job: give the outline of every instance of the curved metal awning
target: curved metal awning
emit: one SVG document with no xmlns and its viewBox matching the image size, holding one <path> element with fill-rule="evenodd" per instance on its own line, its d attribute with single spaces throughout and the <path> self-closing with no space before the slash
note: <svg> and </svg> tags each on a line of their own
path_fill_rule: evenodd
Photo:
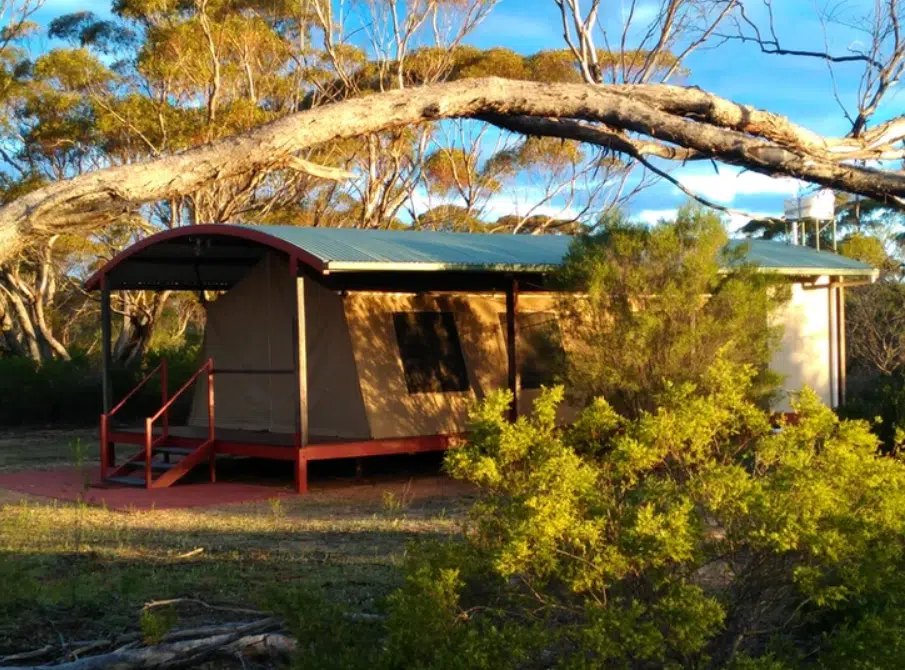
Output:
<svg viewBox="0 0 905 670">
<path fill-rule="evenodd" d="M 281 253 L 303 272 L 334 289 L 423 291 L 430 290 L 483 291 L 504 290 L 512 278 L 519 279 L 524 290 L 543 289 L 544 278 L 562 264 L 573 238 L 563 235 L 528 235 L 482 234 L 416 231 L 212 224 L 182 227 L 152 235 L 117 254 L 85 283 L 88 290 L 99 290 L 102 276 L 110 289 L 190 290 L 226 289 L 238 282 L 268 251 Z M 800 277 L 833 276 L 876 278 L 877 271 L 863 263 L 828 252 L 764 240 L 732 240 L 729 247 L 745 244 L 742 261 L 756 264 L 763 272 Z"/>
<path fill-rule="evenodd" d="M 298 262 L 300 269 L 331 287 L 382 290 L 503 290 L 509 278 L 522 278 L 526 289 L 539 288 L 544 276 L 560 265 L 572 239 L 566 236 L 496 235 L 418 231 L 345 229 L 284 226 L 215 224 L 182 227 L 152 235 L 118 253 L 86 282 L 87 290 L 98 290 L 104 276 L 110 289 L 190 290 L 230 288 L 271 250 Z"/>
</svg>

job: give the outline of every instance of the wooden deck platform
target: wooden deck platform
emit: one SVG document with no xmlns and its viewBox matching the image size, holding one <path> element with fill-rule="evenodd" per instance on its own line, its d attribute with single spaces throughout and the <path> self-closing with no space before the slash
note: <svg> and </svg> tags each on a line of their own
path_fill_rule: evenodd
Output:
<svg viewBox="0 0 905 670">
<path fill-rule="evenodd" d="M 299 449 L 297 435 L 293 433 L 228 429 L 217 427 L 214 433 L 213 454 L 219 455 L 241 456 L 295 462 L 296 490 L 300 493 L 307 491 L 307 461 L 421 453 L 446 450 L 458 443 L 458 436 L 440 435 L 379 439 L 353 439 L 311 435 L 307 446 Z M 170 447 L 198 448 L 208 440 L 208 427 L 182 426 L 169 426 L 165 437 L 162 427 L 155 427 L 153 432 L 154 440 Z M 144 428 L 135 426 L 111 426 L 108 435 L 108 455 L 111 459 L 111 467 L 115 459 L 115 444 L 125 444 L 143 446 L 145 439 Z"/>
</svg>

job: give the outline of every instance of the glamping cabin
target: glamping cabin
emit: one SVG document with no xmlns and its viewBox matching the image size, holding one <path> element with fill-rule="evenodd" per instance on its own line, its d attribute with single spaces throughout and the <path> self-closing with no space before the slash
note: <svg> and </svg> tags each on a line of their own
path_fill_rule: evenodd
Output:
<svg viewBox="0 0 905 670">
<path fill-rule="evenodd" d="M 115 256 L 87 282 L 87 289 L 101 292 L 103 363 L 103 410 L 100 430 L 102 479 L 113 484 L 168 487 L 198 465 L 207 465 L 213 482 L 218 454 L 292 461 L 297 491 L 306 492 L 308 461 L 445 450 L 465 431 L 468 406 L 492 389 L 509 387 L 515 397 L 512 416 L 528 410 L 549 374 L 549 353 L 538 350 L 536 335 L 556 328 L 555 299 L 545 280 L 562 262 L 571 241 L 568 236 L 499 235 L 217 224 L 178 228 L 146 238 Z M 769 272 L 789 277 L 793 297 L 778 317 L 785 333 L 772 367 L 784 376 L 790 393 L 809 385 L 832 407 L 843 399 L 845 360 L 843 287 L 874 279 L 877 271 L 850 259 L 804 247 L 760 240 L 746 241 L 746 260 Z M 127 289 L 213 291 L 220 297 L 207 303 L 203 355 L 196 373 L 174 394 L 168 389 L 165 363 L 151 374 L 162 375 L 161 408 L 140 426 L 117 425 L 116 414 L 137 388 L 119 400 L 111 396 L 111 292 Z M 193 394 L 187 425 L 169 425 L 169 409 L 185 393 Z M 136 445 L 138 450 L 117 462 L 116 445 Z M 561 419 L 567 421 L 577 408 L 563 406 Z M 568 353 L 568 337 L 563 333 L 562 346 Z M 787 399 L 776 410 L 789 409 Z"/>
</svg>

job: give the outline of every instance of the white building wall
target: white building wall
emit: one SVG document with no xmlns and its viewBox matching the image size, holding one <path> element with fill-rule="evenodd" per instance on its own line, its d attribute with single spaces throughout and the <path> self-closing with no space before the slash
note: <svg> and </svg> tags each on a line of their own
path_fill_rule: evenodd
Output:
<svg viewBox="0 0 905 670">
<path fill-rule="evenodd" d="M 791 298 L 774 318 L 783 329 L 781 342 L 770 367 L 785 378 L 781 386 L 781 396 L 773 409 L 782 412 L 792 411 L 790 401 L 805 385 L 815 391 L 826 404 L 832 407 L 837 405 L 836 391 L 838 371 L 836 345 L 835 310 L 829 299 L 835 288 L 805 288 L 801 283 L 794 283 Z M 820 277 L 816 284 L 829 285 L 829 277 Z"/>
</svg>

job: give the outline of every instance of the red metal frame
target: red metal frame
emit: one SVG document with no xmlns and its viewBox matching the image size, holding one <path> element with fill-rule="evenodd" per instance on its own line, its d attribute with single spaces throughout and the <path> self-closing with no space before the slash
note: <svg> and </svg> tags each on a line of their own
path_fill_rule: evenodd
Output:
<svg viewBox="0 0 905 670">
<path fill-rule="evenodd" d="M 459 435 L 439 435 L 316 443 L 300 446 L 300 434 L 295 434 L 294 445 L 280 446 L 250 442 L 216 439 L 215 423 L 214 364 L 210 357 L 171 397 L 168 393 L 168 373 L 165 359 L 141 381 L 111 412 L 101 415 L 101 434 L 102 478 L 106 479 L 108 463 L 107 444 L 112 441 L 142 445 L 142 449 L 125 462 L 116 472 L 125 471 L 128 466 L 138 461 L 144 460 L 146 489 L 168 487 L 194 467 L 207 460 L 211 483 L 216 481 L 216 457 L 217 453 L 289 461 L 294 461 L 295 485 L 298 493 L 307 493 L 307 466 L 309 461 L 442 451 L 454 447 Z M 169 431 L 168 411 L 178 398 L 190 388 L 205 371 L 208 379 L 208 429 L 206 438 L 171 436 Z M 154 415 L 146 418 L 142 431 L 112 431 L 108 419 L 116 412 L 157 372 L 161 372 L 162 406 Z M 192 448 L 192 452 L 181 459 L 175 467 L 153 479 L 152 463 L 154 447 L 165 439 L 170 446 Z M 163 417 L 161 433 L 155 438 L 154 423 Z"/>
<path fill-rule="evenodd" d="M 259 230 L 226 224 L 208 224 L 185 226 L 164 231 L 148 237 L 130 246 L 116 255 L 91 276 L 85 283 L 86 290 L 93 291 L 100 289 L 101 277 L 113 271 L 118 265 L 149 246 L 183 237 L 210 236 L 220 236 L 244 239 L 285 253 L 291 258 L 296 258 L 320 273 L 326 269 L 325 262 L 302 248 Z"/>
<path fill-rule="evenodd" d="M 307 461 L 311 461 L 402 454 L 411 454 L 445 450 L 451 447 L 458 436 L 444 435 L 432 435 L 401 438 L 392 438 L 317 444 L 310 444 L 302 450 Z"/>
<path fill-rule="evenodd" d="M 168 392 L 168 367 L 165 359 L 153 370 L 109 413 L 101 415 L 101 478 L 108 478 L 108 469 L 115 466 L 108 457 L 108 444 L 113 442 L 141 444 L 142 449 L 126 461 L 109 476 L 115 476 L 126 472 L 129 466 L 139 461 L 144 461 L 145 483 L 146 488 L 158 488 L 168 486 L 204 459 L 208 459 L 211 481 L 215 481 L 214 369 L 213 360 L 209 358 L 171 397 Z M 208 381 L 208 440 L 180 439 L 170 437 L 169 410 L 175 402 L 206 370 Z M 162 406 L 154 415 L 146 418 L 141 432 L 111 430 L 109 418 L 117 411 L 159 370 L 161 377 Z M 154 480 L 152 464 L 154 447 L 165 441 L 172 446 L 191 447 L 194 451 L 180 460 L 178 464 Z M 162 431 L 155 439 L 154 432 L 154 423 L 162 418 Z"/>
<path fill-rule="evenodd" d="M 205 450 L 211 443 L 201 438 L 172 435 L 168 439 L 168 445 L 196 449 L 205 449 L 204 454 L 209 458 L 218 454 L 252 457 L 275 460 L 294 462 L 294 475 L 296 491 L 300 493 L 307 493 L 307 465 L 309 461 L 434 452 L 457 447 L 462 435 L 440 435 L 314 443 L 302 448 L 291 445 L 281 446 L 244 441 L 217 439 L 209 451 Z M 110 438 L 122 443 L 145 444 L 146 432 L 126 431 L 115 431 L 110 433 Z M 170 471 L 159 477 L 154 484 L 155 489 L 171 478 Z M 139 452 L 132 460 L 138 460 L 144 457 L 144 452 Z M 192 467 L 201 462 L 204 458 L 191 462 Z"/>
<path fill-rule="evenodd" d="M 101 414 L 100 421 L 101 453 L 101 478 L 105 479 L 107 475 L 107 469 L 115 466 L 115 459 L 114 452 L 109 452 L 110 434 L 110 418 L 122 408 L 155 374 L 160 373 L 161 381 L 161 399 L 165 408 L 169 409 L 168 396 L 168 366 L 167 361 L 164 357 L 158 365 L 152 370 L 131 390 L 125 396 L 119 403 L 108 412 Z M 163 431 L 162 437 L 166 437 L 169 427 L 168 412 L 164 412 Z"/>
<path fill-rule="evenodd" d="M 215 481 L 213 448 L 214 442 L 214 423 L 213 402 L 214 398 L 213 383 L 213 360 L 209 357 L 205 362 L 163 405 L 155 414 L 145 420 L 144 447 L 145 473 L 146 488 L 165 486 L 170 485 L 166 481 L 170 479 L 175 480 L 194 466 L 195 462 L 189 463 L 194 455 L 203 450 L 205 457 L 210 451 L 210 465 L 211 481 Z M 153 425 L 155 421 L 166 414 L 172 405 L 198 378 L 203 371 L 207 371 L 208 379 L 208 440 L 198 447 L 196 452 L 182 459 L 177 466 L 159 478 L 157 482 L 152 482 L 152 464 L 154 440 L 153 435 Z M 164 433 L 158 440 L 167 439 L 168 422 L 164 421 Z M 179 473 L 174 477 L 167 477 L 174 473 Z"/>
</svg>

